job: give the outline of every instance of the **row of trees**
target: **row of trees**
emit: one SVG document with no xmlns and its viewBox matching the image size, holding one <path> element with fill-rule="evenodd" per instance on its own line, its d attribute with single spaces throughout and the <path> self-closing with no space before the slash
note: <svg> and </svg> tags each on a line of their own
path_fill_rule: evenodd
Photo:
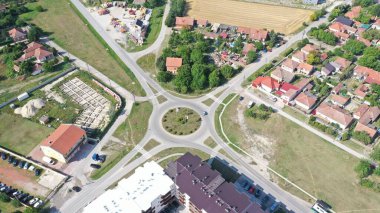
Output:
<svg viewBox="0 0 380 213">
<path fill-rule="evenodd" d="M 165 24 L 169 27 L 173 27 L 175 24 L 175 18 L 178 17 L 182 17 L 185 15 L 186 1 L 184 0 L 171 0 L 171 5 L 169 13 L 165 22 Z"/>
<path fill-rule="evenodd" d="M 310 35 L 318 40 L 330 45 L 334 46 L 338 42 L 338 38 L 332 33 L 327 31 L 325 31 L 325 25 L 321 25 L 319 28 L 313 27 L 310 31 Z"/>
<path fill-rule="evenodd" d="M 311 116 L 308 122 L 308 124 L 314 127 L 315 127 L 320 130 L 327 133 L 328 134 L 335 136 L 337 136 L 337 132 L 332 128 L 328 126 L 322 124 L 316 121 L 316 117 L 312 116 Z"/>
</svg>

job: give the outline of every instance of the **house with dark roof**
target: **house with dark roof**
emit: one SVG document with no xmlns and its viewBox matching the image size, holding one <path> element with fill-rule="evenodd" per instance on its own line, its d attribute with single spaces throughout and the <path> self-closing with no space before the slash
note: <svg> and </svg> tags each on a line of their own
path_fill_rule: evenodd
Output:
<svg viewBox="0 0 380 213">
<path fill-rule="evenodd" d="M 69 162 L 72 157 L 80 150 L 80 146 L 86 142 L 87 140 L 86 132 L 78 126 L 71 124 L 61 124 L 58 128 L 45 139 L 40 143 L 40 148 L 45 156 L 55 159 L 63 163 Z"/>
<path fill-rule="evenodd" d="M 328 76 L 330 75 L 336 70 L 334 66 L 329 63 L 327 63 L 321 70 L 321 74 L 324 76 Z"/>
<path fill-rule="evenodd" d="M 290 83 L 295 78 L 295 74 L 292 72 L 287 71 L 282 69 L 279 67 L 278 67 L 273 71 L 271 73 L 271 77 L 278 81 L 279 83 L 281 82 L 285 82 Z"/>
<path fill-rule="evenodd" d="M 335 22 L 338 22 L 347 26 L 351 26 L 350 27 L 355 23 L 353 21 L 343 16 L 338 16 L 335 20 Z"/>
</svg>

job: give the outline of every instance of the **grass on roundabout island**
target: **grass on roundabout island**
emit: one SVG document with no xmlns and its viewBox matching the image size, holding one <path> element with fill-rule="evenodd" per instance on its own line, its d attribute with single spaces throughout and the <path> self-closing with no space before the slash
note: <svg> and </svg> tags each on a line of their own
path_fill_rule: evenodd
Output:
<svg viewBox="0 0 380 213">
<path fill-rule="evenodd" d="M 201 119 L 200 115 L 193 110 L 188 108 L 180 107 L 176 108 L 174 108 L 169 110 L 164 116 L 162 120 L 162 124 L 165 130 L 172 134 L 177 135 L 186 135 L 191 134 L 198 130 L 201 124 L 202 119 Z"/>
</svg>

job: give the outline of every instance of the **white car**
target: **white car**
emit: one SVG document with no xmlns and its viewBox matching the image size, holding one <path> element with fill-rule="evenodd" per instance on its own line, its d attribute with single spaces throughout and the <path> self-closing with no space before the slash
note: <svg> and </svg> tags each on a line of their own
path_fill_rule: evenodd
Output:
<svg viewBox="0 0 380 213">
<path fill-rule="evenodd" d="M 41 159 L 45 162 L 53 165 L 54 163 L 55 165 L 55 160 L 53 160 L 53 159 L 46 156 L 45 156 Z"/>
<path fill-rule="evenodd" d="M 32 165 L 27 169 L 30 171 L 34 171 L 35 167 Z"/>
<path fill-rule="evenodd" d="M 38 208 L 42 206 L 43 202 L 44 201 L 40 200 L 33 205 L 34 208 Z"/>
<path fill-rule="evenodd" d="M 40 198 L 34 198 L 27 203 L 30 205 L 32 205 L 36 203 L 39 199 Z"/>
</svg>

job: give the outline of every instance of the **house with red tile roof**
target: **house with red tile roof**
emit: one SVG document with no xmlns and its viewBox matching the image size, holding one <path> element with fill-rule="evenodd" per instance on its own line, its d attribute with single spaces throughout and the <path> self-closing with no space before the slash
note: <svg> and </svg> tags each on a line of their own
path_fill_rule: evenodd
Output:
<svg viewBox="0 0 380 213">
<path fill-rule="evenodd" d="M 355 97 L 360 98 L 358 99 L 364 100 L 364 99 L 366 96 L 369 90 L 369 89 L 366 85 L 362 84 L 360 85 L 355 89 L 354 93 Z"/>
<path fill-rule="evenodd" d="M 72 157 L 80 150 L 80 146 L 86 142 L 87 140 L 86 132 L 78 126 L 71 124 L 61 124 L 58 128 L 45 139 L 40 143 L 40 148 L 45 156 L 58 160 L 60 162 L 65 163 L 69 162 Z"/>
<path fill-rule="evenodd" d="M 197 19 L 196 22 L 199 28 L 200 27 L 205 27 L 209 24 L 207 19 Z"/>
<path fill-rule="evenodd" d="M 342 25 L 344 24 L 337 22 L 332 23 L 329 27 L 329 30 L 333 32 L 344 32 L 346 31 L 345 26 L 346 25 Z"/>
<path fill-rule="evenodd" d="M 358 122 L 354 130 L 356 132 L 363 132 L 367 133 L 372 140 L 377 136 L 377 130 L 368 126 L 361 124 L 363 123 Z"/>
<path fill-rule="evenodd" d="M 349 34 L 342 32 L 334 32 L 334 34 L 337 38 L 343 42 L 347 41 L 349 38 L 350 37 Z"/>
<path fill-rule="evenodd" d="M 343 84 L 341 81 L 338 85 L 333 88 L 331 92 L 333 94 L 337 94 L 335 95 L 339 94 L 344 85 Z"/>
<path fill-rule="evenodd" d="M 32 42 L 27 45 L 27 49 L 26 49 L 23 51 L 24 53 L 20 58 L 16 60 L 16 62 L 20 62 L 31 59 L 34 59 L 36 63 L 42 63 L 53 58 L 55 58 L 54 57 L 53 53 L 48 50 L 47 48 L 40 44 L 36 42 Z"/>
<path fill-rule="evenodd" d="M 189 28 L 193 28 L 195 21 L 193 18 L 189 17 L 176 17 L 175 28 L 176 29 L 181 30 L 179 29 Z"/>
<path fill-rule="evenodd" d="M 357 108 L 353 114 L 353 116 L 354 118 L 359 120 L 367 111 L 369 108 L 369 106 L 367 104 L 363 104 L 361 105 Z"/>
<path fill-rule="evenodd" d="M 380 30 L 380 18 L 379 18 L 375 21 L 376 22 L 372 24 L 372 28 L 375 29 Z"/>
<path fill-rule="evenodd" d="M 307 78 L 304 78 L 302 79 L 297 83 L 294 85 L 297 87 L 301 90 L 304 91 L 306 91 L 312 88 L 314 86 L 311 83 L 311 79 Z"/>
<path fill-rule="evenodd" d="M 358 65 L 354 69 L 354 75 L 357 79 L 362 80 L 367 83 L 372 84 L 372 83 L 380 85 L 380 72 L 378 72 L 374 70 L 373 69 Z"/>
<path fill-rule="evenodd" d="M 27 32 L 24 31 L 18 28 L 14 28 L 10 30 L 9 29 L 8 34 L 13 40 L 15 42 L 21 41 L 27 39 Z"/>
<path fill-rule="evenodd" d="M 354 130 L 356 132 L 365 132 L 373 139 L 377 136 L 377 132 L 376 127 L 372 125 L 380 116 L 380 109 L 377 107 L 370 107 L 367 105 L 363 104 L 356 110 L 354 114 L 354 118 L 358 119 L 358 123 Z"/>
<path fill-rule="evenodd" d="M 282 69 L 287 71 L 292 72 L 296 71 L 297 68 L 299 64 L 298 62 L 294 61 L 291 59 L 287 58 L 286 60 L 282 62 L 281 67 Z"/>
<path fill-rule="evenodd" d="M 307 55 L 301 51 L 299 51 L 295 52 L 292 56 L 292 60 L 298 62 L 296 63 L 301 63 L 306 61 L 307 57 Z"/>
<path fill-rule="evenodd" d="M 302 108 L 303 110 L 308 111 L 313 108 L 317 101 L 317 98 L 311 95 L 307 94 L 303 92 L 299 94 L 295 100 L 296 105 Z"/>
<path fill-rule="evenodd" d="M 380 115 L 380 111 L 379 107 L 375 106 L 374 107 L 370 107 L 366 110 L 363 115 L 359 117 L 359 122 L 365 125 L 367 125 L 371 124 L 376 121 L 379 117 Z"/>
<path fill-rule="evenodd" d="M 348 60 L 341 57 L 338 57 L 334 60 L 336 61 L 330 62 L 331 65 L 335 67 L 335 71 L 339 73 L 340 72 L 349 67 L 352 63 L 352 62 Z"/>
<path fill-rule="evenodd" d="M 256 51 L 255 45 L 251 43 L 245 43 L 243 48 L 242 53 L 243 55 L 247 55 L 249 51 Z"/>
<path fill-rule="evenodd" d="M 168 57 L 166 59 L 166 69 L 167 71 L 172 73 L 173 74 L 177 74 L 178 69 L 182 66 L 182 58 Z"/>
<path fill-rule="evenodd" d="M 265 41 L 268 37 L 268 31 L 263 29 L 257 29 L 245 27 L 238 27 L 237 32 L 241 34 L 245 34 L 249 36 L 250 39 L 258 41 Z"/>
<path fill-rule="evenodd" d="M 306 63 L 302 63 L 298 66 L 297 70 L 303 74 L 308 75 L 309 75 L 313 72 L 314 68 L 315 67 L 311 65 Z"/>
<path fill-rule="evenodd" d="M 311 53 L 312 52 L 318 51 L 319 49 L 318 47 L 312 44 L 307 44 L 301 49 L 301 53 L 302 52 L 307 55 Z"/>
<path fill-rule="evenodd" d="M 352 20 L 353 20 L 358 17 L 359 17 L 360 13 L 362 9 L 361 6 L 354 6 L 356 7 L 352 7 L 352 9 L 345 14 L 345 16 Z"/>
<path fill-rule="evenodd" d="M 333 104 L 343 108 L 346 106 L 350 99 L 349 97 L 344 97 L 340 95 L 332 94 L 331 97 L 331 101 Z"/>
<path fill-rule="evenodd" d="M 279 90 L 280 86 L 280 84 L 274 79 L 268 76 L 259 76 L 259 77 L 252 81 L 252 87 L 258 88 L 270 93 L 274 91 Z"/>
<path fill-rule="evenodd" d="M 337 107 L 332 107 L 325 103 L 322 103 L 316 110 L 316 115 L 320 118 L 330 123 L 334 123 L 338 124 L 340 128 L 345 129 L 351 125 L 354 120 L 350 114 L 344 110 L 336 108 Z"/>
</svg>

